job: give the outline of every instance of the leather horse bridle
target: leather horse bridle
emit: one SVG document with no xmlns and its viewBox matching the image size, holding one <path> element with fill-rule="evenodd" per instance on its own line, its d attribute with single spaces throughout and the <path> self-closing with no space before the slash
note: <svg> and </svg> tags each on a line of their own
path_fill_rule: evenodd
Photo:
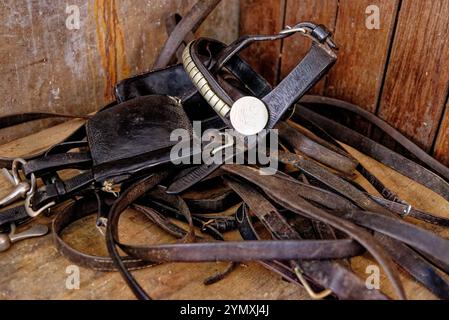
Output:
<svg viewBox="0 0 449 320">
<path fill-rule="evenodd" d="M 407 298 L 397 271 L 398 266 L 440 298 L 449 299 L 449 283 L 443 275 L 449 273 L 449 241 L 411 222 L 410 218 L 443 227 L 449 226 L 449 220 L 414 208 L 406 203 L 346 151 L 345 145 L 351 146 L 435 192 L 449 201 L 449 169 L 434 159 L 381 119 L 357 106 L 339 100 L 305 95 L 328 71 L 337 59 L 331 33 L 325 27 L 308 22 L 299 24 L 272 36 L 246 36 L 227 46 L 215 40 L 202 38 L 195 40 L 192 34 L 219 1 L 199 1 L 184 19 L 172 15 L 167 21 L 171 34 L 155 64 L 155 70 L 123 81 L 116 86 L 117 100 L 87 119 L 87 123 L 64 140 L 45 151 L 19 159 L 0 158 L 0 162 L 15 188 L 0 204 L 5 207 L 25 196 L 25 204 L 7 209 L 0 213 L 0 249 L 7 250 L 12 242 L 47 233 L 41 226 L 15 236 L 15 228 L 52 208 L 55 213 L 52 229 L 55 244 L 59 252 L 78 265 L 101 271 L 119 271 L 138 299 L 151 299 L 132 275 L 132 271 L 167 262 L 229 261 L 230 265 L 224 273 L 207 280 L 208 284 L 221 280 L 241 262 L 256 261 L 289 281 L 305 288 L 311 298 L 366 299 L 390 299 L 382 291 L 367 289 L 364 281 L 351 270 L 348 259 L 368 253 L 382 268 L 393 286 L 396 298 Z M 191 121 L 200 121 L 204 129 L 235 129 L 243 147 L 235 149 L 231 156 L 253 149 L 244 131 L 260 133 L 277 128 L 280 139 L 280 151 L 269 155 L 281 166 L 274 175 L 262 176 L 258 166 L 216 163 L 211 165 L 174 166 L 168 152 L 174 145 L 168 138 L 172 130 L 182 128 L 193 135 Z M 282 40 L 297 33 L 312 39 L 311 49 L 293 71 L 274 89 L 241 58 L 239 52 L 256 42 Z M 177 244 L 139 246 L 123 243 L 119 236 L 119 218 L 128 207 L 134 209 L 166 232 L 179 240 Z M 94 256 L 78 251 L 63 240 L 61 233 L 72 223 L 87 216 L 97 214 L 97 227 L 105 234 L 109 257 Z M 408 150 L 409 154 L 400 154 L 326 116 L 326 107 L 351 116 L 362 117 Z M 34 113 L 7 116 L 0 119 L 0 128 L 49 117 L 78 118 L 72 115 Z M 242 101 L 249 98 L 254 102 L 255 127 L 243 127 L 235 110 L 247 107 Z M 363 175 L 382 196 L 372 196 L 353 179 L 356 175 Z M 223 233 L 238 229 L 243 241 L 224 241 Z M 67 169 L 79 170 L 79 174 L 63 180 L 59 173 Z M 183 64 L 166 67 L 176 56 Z M 185 229 L 174 223 L 173 218 L 185 222 Z M 192 157 L 196 151 L 192 150 L 184 158 Z M 119 255 L 119 247 L 127 256 Z"/>
</svg>

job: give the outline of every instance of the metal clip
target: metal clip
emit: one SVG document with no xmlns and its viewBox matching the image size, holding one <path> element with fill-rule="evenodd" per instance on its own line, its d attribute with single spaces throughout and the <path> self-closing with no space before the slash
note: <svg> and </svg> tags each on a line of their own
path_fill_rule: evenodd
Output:
<svg viewBox="0 0 449 320">
<path fill-rule="evenodd" d="M 31 187 L 30 187 L 29 183 L 25 182 L 21 182 L 12 190 L 13 191 L 0 200 L 0 207 L 4 207 L 9 205 L 15 202 L 20 199 L 22 199 L 26 196 L 29 191 Z"/>
<path fill-rule="evenodd" d="M 321 300 L 327 297 L 332 294 L 332 292 L 329 288 L 319 293 L 316 293 L 310 286 L 306 279 L 304 278 L 303 273 L 299 266 L 296 266 L 294 270 L 295 273 L 297 277 L 305 289 L 306 291 L 313 300 Z"/>
<path fill-rule="evenodd" d="M 35 174 L 31 174 L 31 178 L 30 181 L 23 181 L 20 174 L 20 167 L 24 166 L 27 162 L 23 159 L 19 158 L 13 161 L 11 174 L 7 169 L 2 170 L 3 175 L 15 186 L 14 190 L 7 196 L 0 200 L 0 207 L 3 207 L 13 203 L 21 198 L 25 198 L 25 202 L 24 206 L 26 211 L 29 216 L 34 218 L 50 208 L 56 204 L 54 201 L 48 204 L 36 211 L 32 207 L 32 197 L 34 196 L 37 186 Z"/>
<path fill-rule="evenodd" d="M 33 218 L 38 216 L 44 212 L 48 210 L 52 207 L 56 205 L 56 203 L 55 202 L 51 202 L 47 204 L 41 208 L 37 210 L 35 210 L 32 208 L 31 199 L 33 195 L 31 194 L 29 195 L 28 195 L 25 201 L 25 210 L 29 216 Z"/>
<path fill-rule="evenodd" d="M 106 231 L 108 220 L 108 219 L 104 217 L 101 217 L 97 219 L 96 226 L 97 230 L 104 236 L 106 235 Z"/>
<path fill-rule="evenodd" d="M 47 226 L 43 225 L 36 225 L 29 229 L 23 232 L 16 234 L 16 228 L 15 224 L 11 224 L 11 231 L 8 236 L 8 234 L 0 234 L 0 252 L 5 252 L 10 248 L 12 244 L 17 242 L 23 240 L 31 238 L 43 236 L 47 234 L 49 230 Z"/>
<path fill-rule="evenodd" d="M 31 186 L 29 182 L 23 181 L 21 180 L 19 172 L 19 165 L 23 165 L 26 164 L 26 161 L 22 159 L 15 159 L 12 165 L 12 174 L 7 169 L 3 169 L 2 172 L 3 175 L 14 187 L 10 194 L 9 194 L 0 200 L 0 208 L 7 206 L 26 196 L 30 190 Z"/>
<path fill-rule="evenodd" d="M 284 30 L 280 31 L 279 34 L 284 35 L 288 34 L 295 33 L 299 32 L 304 34 L 308 34 L 307 30 L 304 28 L 293 28 L 290 26 L 286 26 Z"/>
<path fill-rule="evenodd" d="M 32 207 L 32 197 L 34 196 L 36 188 L 36 178 L 34 174 L 31 174 L 30 189 L 27 194 L 24 205 L 25 206 L 25 210 L 29 216 L 33 218 L 38 216 L 57 204 L 54 201 L 49 203 L 45 205 L 41 208 L 35 211 Z"/>
<path fill-rule="evenodd" d="M 28 163 L 23 159 L 22 158 L 18 158 L 14 160 L 12 164 L 12 175 L 14 182 L 15 186 L 16 185 L 23 181 L 22 180 L 19 173 L 20 167 L 22 167 Z"/>
<path fill-rule="evenodd" d="M 3 168 L 2 171 L 2 175 L 13 185 L 15 185 L 16 184 L 13 176 L 6 168 Z"/>
</svg>

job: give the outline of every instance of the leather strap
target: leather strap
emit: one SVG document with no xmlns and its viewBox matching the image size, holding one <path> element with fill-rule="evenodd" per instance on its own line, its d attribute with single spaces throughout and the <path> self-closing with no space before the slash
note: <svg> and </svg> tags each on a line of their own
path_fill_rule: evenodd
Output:
<svg viewBox="0 0 449 320">
<path fill-rule="evenodd" d="M 358 163 L 355 159 L 348 155 L 342 155 L 341 152 L 337 152 L 321 144 L 316 142 L 292 127 L 287 123 L 281 121 L 275 128 L 279 130 L 279 134 L 283 141 L 285 142 L 295 150 L 313 159 L 338 171 L 348 176 L 349 177 L 353 175 L 356 170 Z"/>
<path fill-rule="evenodd" d="M 333 294 L 340 299 L 368 299 L 383 300 L 388 298 L 377 290 L 367 290 L 366 285 L 356 276 L 341 264 L 335 261 L 300 261 L 298 262 L 304 271 L 312 286 L 319 288 L 330 288 Z M 239 230 L 242 236 L 246 240 L 256 240 L 260 238 L 251 222 L 245 209 L 246 204 L 241 207 L 237 213 L 240 225 Z M 266 208 L 271 210 L 266 200 L 259 196 L 255 199 L 254 194 L 248 186 L 240 182 L 236 186 L 234 181 L 234 187 L 240 189 L 240 194 L 245 201 L 252 204 L 260 209 L 262 203 Z M 260 263 L 267 268 L 284 276 L 292 272 L 290 267 L 281 262 L 277 261 L 270 262 L 266 261 Z M 287 238 L 292 237 L 296 239 L 300 237 L 296 230 L 290 231 L 290 236 L 282 231 L 289 227 L 285 225 L 279 225 L 279 228 L 273 228 L 268 220 L 266 223 L 277 238 Z M 293 282 L 298 281 L 298 278 L 294 274 L 286 278 Z M 256 210 L 252 211 L 257 214 Z"/>
<path fill-rule="evenodd" d="M 25 175 L 29 177 L 31 174 L 35 174 L 36 176 L 40 176 L 48 172 L 65 170 L 66 169 L 73 169 L 86 170 L 92 168 L 92 159 L 89 153 L 58 153 L 60 154 L 55 154 L 38 158 L 30 161 L 26 163 L 23 167 L 23 171 Z"/>
<path fill-rule="evenodd" d="M 186 244 L 138 247 L 126 245 L 119 242 L 117 225 L 121 213 L 134 201 L 149 191 L 160 177 L 153 176 L 137 183 L 126 191 L 114 205 L 110 213 L 108 221 L 108 247 L 116 261 L 120 259 L 114 252 L 113 246 L 117 245 L 127 253 L 145 260 L 165 262 L 182 261 L 214 261 L 218 260 L 227 261 L 241 261 L 258 259 L 263 260 L 277 259 L 281 260 L 289 259 L 292 255 L 294 259 L 299 258 L 303 259 L 326 258 L 338 258 L 350 256 L 359 250 L 357 246 L 353 246 L 352 241 L 343 240 L 331 241 L 290 241 L 229 243 L 225 244 L 217 243 Z M 122 267 L 121 272 L 127 282 L 132 284 L 133 292 L 140 298 L 149 298 L 126 269 Z M 316 250 L 318 245 L 331 248 L 333 257 L 327 257 L 328 253 Z M 116 263 L 120 269 L 120 262 Z M 339 251 L 333 249 L 340 247 Z"/>
<path fill-rule="evenodd" d="M 163 68 L 168 64 L 188 35 L 195 32 L 197 29 L 207 17 L 220 2 L 220 0 L 199 0 L 190 11 L 176 26 L 166 41 L 152 69 L 158 69 Z"/>
<path fill-rule="evenodd" d="M 170 65 L 180 63 L 182 58 L 182 53 L 184 49 L 187 44 L 195 39 L 195 36 L 193 32 L 189 32 L 185 37 L 183 42 L 177 50 L 176 53 L 176 62 L 173 61 L 175 60 L 172 56 L 172 60 L 167 64 Z M 176 13 L 177 14 L 172 14 L 168 16 L 165 20 L 166 30 L 167 30 L 167 34 L 171 36 L 176 27 L 182 20 L 182 16 Z"/>
<path fill-rule="evenodd" d="M 63 230 L 73 223 L 90 215 L 95 214 L 98 208 L 97 200 L 93 197 L 86 197 L 75 201 L 69 202 L 56 216 L 53 222 L 53 240 L 58 251 L 72 262 L 80 266 L 93 269 L 97 271 L 116 271 L 113 261 L 110 257 L 105 257 L 89 255 L 76 250 L 63 240 L 62 235 Z M 125 266 L 130 270 L 137 270 L 155 265 L 151 263 L 140 260 L 133 257 L 124 257 L 122 260 Z"/>
<path fill-rule="evenodd" d="M 307 23 L 295 25 L 295 30 L 309 29 L 314 41 L 310 50 L 306 56 L 286 78 L 273 90 L 262 99 L 268 107 L 269 113 L 269 122 L 266 128 L 271 129 L 277 124 L 292 105 L 311 89 L 333 65 L 336 60 L 336 55 L 332 50 L 333 42 L 330 38 L 330 34 L 325 27 Z M 226 91 L 200 59 L 201 48 L 207 40 L 200 39 L 188 45 L 183 54 L 183 63 L 187 73 L 198 90 L 227 126 L 233 128 L 228 117 L 233 101 Z M 218 67 L 225 67 L 224 61 L 230 61 L 239 52 L 252 43 L 259 41 L 270 41 L 283 39 L 293 34 L 289 32 L 273 36 L 260 36 L 244 37 L 224 50 L 226 55 L 222 54 L 216 68 L 211 69 L 218 73 Z M 168 188 L 168 192 L 172 194 L 178 194 L 183 192 L 193 185 L 205 178 L 219 168 L 220 164 L 203 165 L 181 178 Z M 256 82 L 260 85 L 264 82 Z"/>
<path fill-rule="evenodd" d="M 449 181 L 449 168 L 445 166 L 427 153 L 397 130 L 380 118 L 356 105 L 343 101 L 331 98 L 316 96 L 306 96 L 301 99 L 301 103 L 317 107 L 321 105 L 327 105 L 332 107 L 349 111 L 362 117 L 379 128 L 398 143 L 411 152 L 416 158 L 420 160 L 435 172 Z"/>
<path fill-rule="evenodd" d="M 30 112 L 28 113 L 24 113 L 7 115 L 0 118 L 0 129 L 2 129 L 21 124 L 33 121 L 54 118 L 81 119 L 88 119 L 90 116 L 80 115 L 76 115 L 56 113 L 40 112 Z"/>
<path fill-rule="evenodd" d="M 288 76 L 272 91 L 263 98 L 269 110 L 270 118 L 267 128 L 273 128 L 289 108 L 311 88 L 329 69 L 336 62 L 336 56 L 327 43 L 331 33 L 327 33 L 326 39 L 315 39 L 310 50 L 306 56 Z M 206 100 L 228 126 L 232 127 L 229 121 L 228 116 L 233 100 L 219 83 L 214 76 L 202 62 L 199 55 L 204 45 L 205 39 L 200 39 L 188 45 L 185 50 L 183 56 L 183 63 L 187 73 L 196 87 Z M 225 50 L 226 56 L 221 57 L 221 61 L 229 61 L 232 57 L 251 44 L 260 41 L 269 41 L 280 40 L 292 35 L 294 32 L 270 36 L 257 36 L 245 37 L 236 41 L 236 43 L 232 44 Z M 318 29 L 322 29 L 321 33 L 325 33 L 323 26 L 317 26 L 313 25 L 312 33 Z M 213 71 L 218 72 L 218 68 L 226 66 L 223 62 L 219 62 Z M 299 24 L 293 29 L 297 30 L 304 28 L 304 24 Z"/>
<path fill-rule="evenodd" d="M 425 168 L 401 155 L 366 137 L 336 122 L 318 114 L 306 108 L 298 107 L 296 113 L 298 116 L 309 119 L 318 124 L 327 131 L 333 132 L 334 137 L 344 143 L 357 148 L 360 151 L 384 164 L 415 181 L 416 181 L 437 193 L 447 200 L 449 200 L 449 185 L 444 179 Z"/>
<path fill-rule="evenodd" d="M 133 96 L 152 94 L 178 96 L 186 108 L 199 107 L 185 112 L 214 128 L 223 129 L 231 126 L 224 107 L 230 108 L 237 97 L 252 95 L 264 101 L 270 112 L 268 128 L 279 127 L 286 149 L 273 156 L 281 166 L 281 171 L 271 176 L 260 176 L 257 168 L 234 165 L 207 166 L 181 171 L 179 167 L 165 166 L 171 160 L 165 154 L 148 152 L 148 159 L 132 158 L 125 164 L 120 157 L 113 165 L 107 157 L 101 172 L 91 170 L 95 150 L 106 144 L 93 143 L 94 133 L 86 144 L 84 127 L 68 139 L 38 155 L 23 167 L 26 176 L 39 176 L 45 183 L 34 195 L 31 205 L 36 210 L 47 204 L 68 201 L 54 220 L 54 239 L 58 250 L 77 264 L 103 271 L 118 270 L 138 298 L 150 298 L 129 271 L 165 262 L 222 260 L 233 262 L 223 274 L 207 281 L 214 282 L 233 270 L 237 262 L 255 260 L 292 282 L 303 286 L 314 297 L 330 296 L 342 299 L 387 299 L 381 291 L 367 289 L 363 281 L 350 270 L 347 259 L 365 253 L 371 254 L 383 269 L 393 286 L 397 297 L 406 298 L 396 268 L 396 264 L 439 297 L 448 298 L 449 283 L 440 272 L 449 273 L 449 241 L 403 220 L 404 216 L 416 218 L 441 226 L 449 225 L 448 220 L 410 207 L 376 177 L 347 153 L 336 139 L 349 144 L 430 188 L 449 199 L 448 170 L 383 121 L 354 105 L 328 98 L 304 97 L 301 103 L 314 109 L 298 106 L 294 117 L 310 131 L 304 130 L 294 124 L 280 122 L 287 112 L 335 62 L 334 45 L 326 28 L 310 23 L 302 23 L 275 36 L 245 36 L 229 46 L 207 39 L 196 40 L 186 47 L 183 58 L 186 70 L 200 93 L 204 94 L 206 101 L 196 92 L 179 65 L 124 81 L 117 88 L 117 99 L 122 102 Z M 314 40 L 311 49 L 302 62 L 274 89 L 237 55 L 253 42 L 281 40 L 298 31 Z M 119 242 L 118 229 L 120 215 L 130 206 L 179 240 L 181 244 L 134 246 Z M 70 224 L 88 215 L 97 213 L 97 223 L 106 224 L 106 242 L 110 257 L 95 257 L 75 250 L 61 238 L 62 231 Z M 342 125 L 315 112 L 322 106 L 330 106 L 363 117 L 412 152 L 424 165 L 400 155 Z M 219 1 L 201 1 L 174 29 L 157 62 L 163 68 L 187 41 L 196 27 Z M 224 189 L 226 198 L 199 190 L 201 198 L 167 194 L 164 186 L 171 179 L 176 180 L 178 192 L 194 185 L 211 174 L 222 176 L 231 189 Z M 11 224 L 29 221 L 25 210 L 14 208 L 3 213 L 0 218 L 0 227 L 4 232 Z M 192 208 L 224 209 L 237 203 L 225 201 L 227 196 L 237 194 L 243 202 L 233 215 L 192 212 Z M 371 196 L 351 178 L 357 169 L 385 198 Z M 0 119 L 0 127 L 43 118 L 47 114 L 33 114 Z M 59 178 L 58 171 L 68 168 L 88 169 L 83 173 L 65 181 Z M 245 241 L 225 242 L 223 233 L 237 228 Z M 120 197 L 115 200 L 105 192 L 108 186 L 105 182 L 121 184 Z M 214 118 L 203 115 L 205 102 L 209 103 L 219 114 Z M 256 230 L 258 220 L 273 240 L 265 240 Z M 187 227 L 178 227 L 168 218 L 175 218 L 187 223 Z M 195 234 L 195 226 L 205 231 L 200 237 Z M 134 100 L 148 102 L 157 97 Z M 129 256 L 120 257 L 119 248 Z M 78 153 L 69 152 L 79 148 L 83 149 Z M 10 160 L 3 157 L 3 164 Z"/>
</svg>

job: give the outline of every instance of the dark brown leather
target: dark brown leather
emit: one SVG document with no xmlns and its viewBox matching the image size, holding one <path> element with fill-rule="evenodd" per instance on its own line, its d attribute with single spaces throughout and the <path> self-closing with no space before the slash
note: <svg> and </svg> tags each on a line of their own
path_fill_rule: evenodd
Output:
<svg viewBox="0 0 449 320">
<path fill-rule="evenodd" d="M 292 127 L 287 123 L 281 121 L 276 127 L 279 131 L 280 136 L 284 139 L 283 143 L 287 143 L 289 147 L 303 154 L 344 174 L 350 177 L 356 170 L 358 163 L 354 158 L 347 154 L 344 155 L 339 152 L 332 150 L 321 144 L 316 142 Z"/>
<path fill-rule="evenodd" d="M 307 22 L 296 25 L 315 38 L 311 50 L 286 79 L 274 89 L 239 56 L 240 51 L 255 42 L 281 40 L 289 36 L 289 31 L 271 36 L 250 36 L 241 38 L 228 46 L 210 39 L 197 40 L 189 46 L 193 59 L 217 95 L 231 105 L 237 96 L 252 95 L 262 99 L 269 108 L 270 118 L 267 128 L 279 127 L 284 149 L 272 157 L 279 165 L 279 172 L 270 176 L 259 175 L 259 166 L 231 165 L 216 165 L 184 168 L 172 165 L 168 154 L 173 143 L 168 138 L 172 129 L 183 128 L 191 132 L 191 121 L 200 120 L 208 128 L 224 129 L 231 126 L 228 118 L 218 116 L 196 90 L 182 66 L 165 66 L 191 39 L 193 31 L 219 1 L 199 1 L 185 19 L 172 17 L 171 34 L 155 65 L 160 69 L 122 81 L 116 88 L 117 102 L 104 108 L 71 137 L 40 154 L 23 166 L 22 171 L 28 178 L 35 176 L 43 181 L 43 186 L 34 194 L 32 206 L 37 209 L 51 202 L 64 203 L 57 211 L 53 226 L 53 237 L 58 251 L 79 265 L 103 271 L 118 270 L 137 298 L 150 299 L 130 271 L 166 262 L 232 261 L 224 273 L 205 281 L 211 283 L 221 280 L 242 262 L 254 260 L 293 283 L 315 291 L 327 290 L 332 299 L 371 299 L 406 298 L 397 266 L 441 298 L 449 300 L 449 284 L 445 277 L 449 272 L 449 241 L 403 219 L 410 217 L 447 228 L 449 219 L 441 218 L 411 207 L 345 151 L 338 140 L 354 147 L 449 199 L 449 170 L 380 119 L 356 106 L 338 100 L 320 97 L 303 97 L 292 117 L 295 122 L 280 122 L 291 108 L 329 69 L 335 61 L 334 45 L 326 28 Z M 121 214 L 130 206 L 181 242 L 174 244 L 136 246 L 120 242 L 118 228 Z M 106 242 L 110 257 L 97 257 L 74 250 L 60 235 L 68 225 L 90 214 L 97 214 L 97 224 L 106 222 Z M 389 135 L 423 163 L 419 164 L 411 157 L 407 158 L 319 113 L 325 107 L 348 111 L 367 120 Z M 366 289 L 364 280 L 351 270 L 347 259 L 364 254 L 372 256 L 388 277 L 395 291 L 395 297 L 387 297 L 382 291 Z M 6 233 L 10 223 L 24 223 L 30 220 L 22 206 L 0 213 L 0 230 Z M 382 194 L 382 198 L 372 196 L 352 179 L 357 172 L 361 173 Z M 37 114 L 0 118 L 0 127 L 47 116 Z M 58 171 L 72 168 L 84 170 L 81 174 L 66 180 L 60 179 Z M 224 232 L 239 230 L 243 241 L 225 242 Z M 167 193 L 178 182 L 178 191 L 195 189 L 195 196 L 184 193 L 175 195 Z M 172 219 L 184 221 L 188 227 L 178 227 Z M 210 191 L 210 184 L 218 184 L 219 193 Z M 195 234 L 195 227 L 203 231 L 201 235 Z M 120 257 L 119 248 L 129 256 Z M 4 158 L 2 164 L 10 164 L 10 159 Z M 120 192 L 118 199 L 109 193 Z"/>
</svg>

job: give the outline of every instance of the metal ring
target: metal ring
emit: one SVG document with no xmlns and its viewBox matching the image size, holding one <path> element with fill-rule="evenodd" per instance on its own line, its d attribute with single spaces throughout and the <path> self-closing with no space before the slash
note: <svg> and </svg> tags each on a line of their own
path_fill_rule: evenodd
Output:
<svg viewBox="0 0 449 320">
<path fill-rule="evenodd" d="M 33 196 L 36 190 L 37 186 L 37 181 L 34 173 L 32 173 L 31 176 L 29 183 L 30 187 L 30 189 L 27 193 L 27 195 Z"/>
<path fill-rule="evenodd" d="M 17 158 L 13 161 L 12 166 L 12 176 L 14 180 L 14 182 L 17 186 L 21 181 L 22 183 L 22 180 L 19 173 L 19 165 L 22 167 L 28 163 L 23 159 L 21 158 Z"/>
</svg>

